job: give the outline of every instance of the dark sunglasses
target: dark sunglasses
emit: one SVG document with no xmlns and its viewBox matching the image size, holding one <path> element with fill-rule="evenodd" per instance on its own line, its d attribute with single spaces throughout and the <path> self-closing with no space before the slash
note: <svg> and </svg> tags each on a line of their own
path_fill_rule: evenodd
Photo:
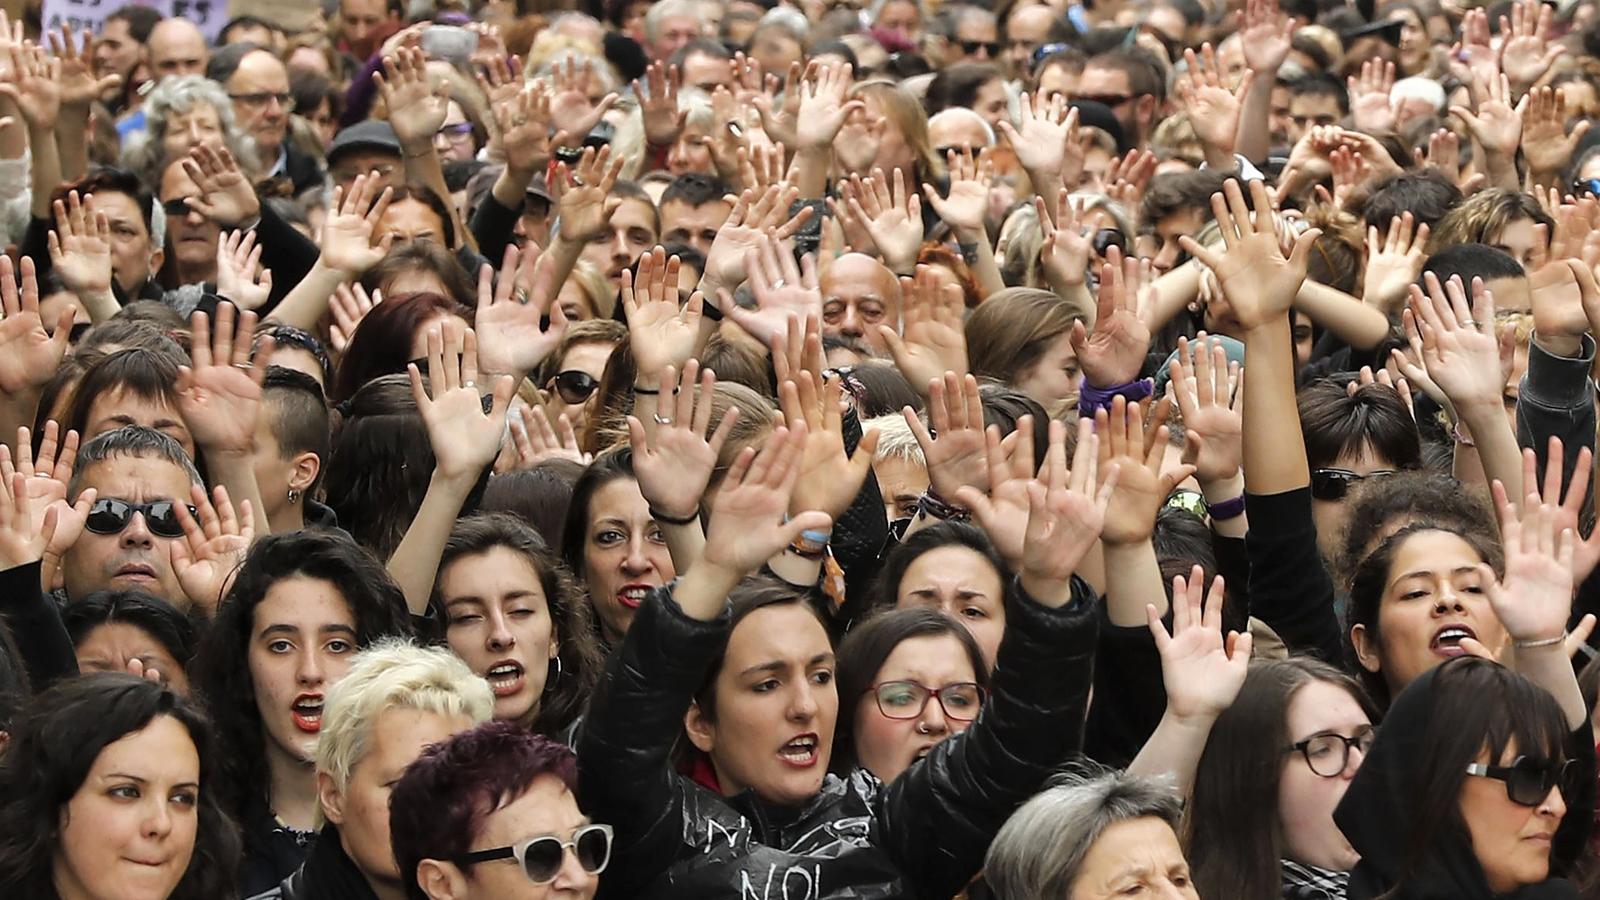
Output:
<svg viewBox="0 0 1600 900">
<path fill-rule="evenodd" d="M 599 386 L 599 381 L 589 374 L 580 370 L 568 370 L 559 373 L 553 377 L 552 381 L 556 390 L 562 401 L 570 405 L 577 405 L 585 402 Z"/>
<path fill-rule="evenodd" d="M 1127 248 L 1127 238 L 1120 230 L 1112 228 L 1105 228 L 1097 230 L 1092 239 L 1092 246 L 1096 254 L 1103 258 L 1111 247 L 1115 247 L 1125 252 Z"/>
<path fill-rule="evenodd" d="M 171 217 L 182 217 L 187 216 L 190 210 L 189 206 L 183 198 L 176 199 L 162 202 L 161 207 L 166 216 Z"/>
<path fill-rule="evenodd" d="M 970 55 L 976 54 L 980 49 L 986 51 L 991 58 L 999 55 L 1002 45 L 998 42 L 970 41 L 956 41 L 963 53 Z"/>
<path fill-rule="evenodd" d="M 1366 479 L 1394 474 L 1394 470 L 1376 470 L 1364 476 L 1349 470 L 1334 468 L 1321 468 L 1310 471 L 1310 489 L 1312 497 L 1319 500 L 1336 501 L 1344 498 L 1353 486 Z"/>
<path fill-rule="evenodd" d="M 1100 95 L 1079 95 L 1072 98 L 1076 102 L 1088 102 L 1099 103 L 1111 109 L 1138 98 L 1134 95 L 1114 94 L 1102 94 Z"/>
<path fill-rule="evenodd" d="M 1508 798 L 1514 803 L 1529 808 L 1538 807 L 1555 787 L 1569 785 L 1575 761 L 1559 761 L 1520 756 L 1509 766 L 1491 766 L 1483 764 L 1471 764 L 1466 767 L 1466 774 L 1500 780 L 1505 783 Z"/>
<path fill-rule="evenodd" d="M 85 522 L 85 528 L 91 532 L 103 535 L 120 534 L 127 526 L 136 512 L 142 514 L 147 527 L 153 535 L 165 538 L 181 538 L 184 530 L 176 513 L 176 503 L 164 500 L 141 504 L 110 498 L 99 498 L 92 504 Z M 198 517 L 195 507 L 186 505 L 191 517 Z"/>
<path fill-rule="evenodd" d="M 607 867 L 611 853 L 613 831 L 610 825 L 593 824 L 578 829 L 569 842 L 552 835 L 539 836 L 513 845 L 467 853 L 458 860 L 463 863 L 475 863 L 506 859 L 515 859 L 529 879 L 536 884 L 546 884 L 552 882 L 560 872 L 567 848 L 571 848 L 584 871 L 590 874 L 599 874 Z"/>
<path fill-rule="evenodd" d="M 1590 179 L 1582 179 L 1576 180 L 1573 184 L 1573 194 L 1580 197 L 1587 195 L 1593 195 L 1600 196 L 1600 178 L 1592 178 Z"/>
</svg>

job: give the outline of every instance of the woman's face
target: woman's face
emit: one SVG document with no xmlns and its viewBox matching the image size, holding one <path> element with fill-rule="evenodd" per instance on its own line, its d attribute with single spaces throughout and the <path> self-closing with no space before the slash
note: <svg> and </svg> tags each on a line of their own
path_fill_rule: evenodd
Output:
<svg viewBox="0 0 1600 900">
<path fill-rule="evenodd" d="M 1295 749 L 1284 756 L 1278 791 L 1278 815 L 1286 859 L 1335 871 L 1349 871 L 1359 858 L 1334 822 L 1333 812 L 1363 760 L 1362 751 L 1349 747 L 1344 769 L 1336 776 L 1322 776 L 1312 769 L 1305 754 Z M 1291 747 L 1319 735 L 1337 735 L 1351 739 L 1373 727 L 1359 703 L 1343 687 L 1323 681 L 1310 681 L 1295 691 L 1286 711 L 1286 729 Z"/>
<path fill-rule="evenodd" d="M 1522 217 L 1506 224 L 1499 234 L 1490 236 L 1489 244 L 1508 253 L 1515 258 L 1527 269 L 1531 272 L 1536 247 L 1540 252 L 1545 249 L 1537 239 L 1534 220 Z"/>
<path fill-rule="evenodd" d="M 915 688 L 908 686 L 884 687 L 882 698 L 876 688 L 855 701 L 855 748 L 860 764 L 886 783 L 892 781 L 946 737 L 966 730 L 979 710 L 978 702 L 947 710 L 936 696 L 928 695 L 919 712 L 914 707 Z M 875 687 L 895 682 L 910 682 L 936 692 L 952 685 L 976 685 L 977 675 L 961 642 L 949 634 L 908 638 L 895 647 L 875 676 Z M 885 701 L 900 714 L 913 718 L 893 718 L 883 712 Z M 977 695 L 964 691 L 951 702 L 960 703 Z"/>
<path fill-rule="evenodd" d="M 1498 648 L 1504 641 L 1505 631 L 1488 603 L 1484 582 L 1476 567 L 1484 561 L 1470 544 L 1457 535 L 1442 531 L 1421 531 L 1407 536 L 1395 550 L 1378 611 L 1378 636 L 1373 636 L 1361 625 L 1352 626 L 1351 636 L 1360 664 L 1369 671 L 1382 674 L 1392 694 L 1398 694 L 1410 681 L 1446 659 L 1466 655 L 1459 642 L 1464 637 L 1474 638 L 1489 648 Z"/>
<path fill-rule="evenodd" d="M 79 670 L 85 672 L 128 672 L 129 661 L 139 660 L 146 670 L 154 669 L 159 673 L 161 683 L 180 695 L 188 696 L 189 684 L 184 668 L 165 646 L 142 627 L 121 621 L 109 621 L 90 630 L 77 644 L 75 648 Z"/>
<path fill-rule="evenodd" d="M 1400 68 L 1406 76 L 1420 74 L 1428 65 L 1430 54 L 1431 42 L 1425 27 L 1421 20 L 1411 10 L 1397 10 L 1390 16 L 1390 20 L 1398 20 L 1401 24 L 1399 51 L 1400 51 Z"/>
<path fill-rule="evenodd" d="M 1046 350 L 1035 362 L 1018 374 L 1013 386 L 1027 394 L 1046 408 L 1054 419 L 1077 405 L 1081 372 L 1070 338 L 1071 331 L 1064 331 L 1051 340 Z"/>
<path fill-rule="evenodd" d="M 596 317 L 596 312 L 588 294 L 576 277 L 569 277 L 564 283 L 557 297 L 557 303 L 561 306 L 566 319 L 570 322 L 590 320 Z"/>
<path fill-rule="evenodd" d="M 322 580 L 298 576 L 277 580 L 254 610 L 247 657 L 256 708 L 262 722 L 269 751 L 308 764 L 313 758 L 320 727 L 325 692 L 346 673 L 357 650 L 356 625 L 349 605 L 336 586 Z"/>
<path fill-rule="evenodd" d="M 873 163 L 874 167 L 882 168 L 886 172 L 892 172 L 895 167 L 905 172 L 908 179 L 918 170 L 918 161 L 905 135 L 883 102 L 872 93 L 865 93 L 860 96 L 865 104 L 865 116 L 874 121 L 881 119 L 884 125 L 879 142 L 877 155 Z"/>
<path fill-rule="evenodd" d="M 987 667 L 991 669 L 1005 628 L 1004 591 L 1001 574 L 980 554 L 965 546 L 945 545 L 923 553 L 909 565 L 901 579 L 896 600 L 896 608 L 928 607 L 940 610 L 963 624 L 979 644 Z"/>
<path fill-rule="evenodd" d="M 164 159 L 179 159 L 187 156 L 190 150 L 203 145 L 218 149 L 223 147 L 224 135 L 220 117 L 216 109 L 207 103 L 195 103 L 189 111 L 168 113 L 163 138 Z"/>
<path fill-rule="evenodd" d="M 834 678 L 835 660 L 828 636 L 814 614 L 802 604 L 790 603 L 759 609 L 745 617 L 731 632 L 724 661 L 716 677 L 715 719 L 714 723 L 693 706 L 686 715 L 686 725 L 695 746 L 710 755 L 724 796 L 752 789 L 766 802 L 797 807 L 817 794 L 828 768 L 838 707 Z"/>
<path fill-rule="evenodd" d="M 496 546 L 483 553 L 457 558 L 440 573 L 438 590 L 445 612 L 447 641 L 452 651 L 489 682 L 495 698 L 495 719 L 524 722 L 537 712 L 547 681 L 550 663 L 559 654 L 559 635 L 537 570 L 528 558 L 508 547 Z"/>
<path fill-rule="evenodd" d="M 999 134 L 999 123 L 1008 119 L 1008 102 L 1003 80 L 996 77 L 982 84 L 977 91 L 972 109 L 992 127 Z"/>
<path fill-rule="evenodd" d="M 1467 825 L 1473 849 L 1490 888 L 1496 895 L 1508 895 L 1549 878 L 1549 859 L 1553 836 L 1567 810 L 1560 786 L 1553 787 L 1538 806 L 1530 808 L 1513 802 L 1508 795 L 1505 781 L 1468 774 L 1462 783 L 1459 796 L 1459 809 Z M 1474 761 L 1479 764 L 1510 766 L 1520 754 L 1514 739 L 1498 760 L 1492 760 L 1486 747 Z"/>
<path fill-rule="evenodd" d="M 636 611 L 650 590 L 665 584 L 677 575 L 660 529 L 651 517 L 635 479 L 624 477 L 612 479 L 594 492 L 589 507 L 583 566 L 590 597 L 608 640 L 614 643 L 626 632 Z"/>
<path fill-rule="evenodd" d="M 1319 548 L 1325 559 L 1337 558 L 1349 513 L 1348 497 L 1330 500 L 1313 497 L 1312 503 L 1313 517 L 1316 525 Z M 1344 452 L 1330 467 L 1369 477 L 1376 473 L 1393 473 L 1397 468 L 1395 463 L 1377 454 L 1369 444 L 1363 443 L 1358 453 Z"/>
<path fill-rule="evenodd" d="M 431 206 L 419 200 L 409 198 L 391 203 L 378 222 L 378 235 L 391 234 L 397 244 L 420 240 L 427 240 L 444 245 L 446 232 L 445 223 Z"/>
<path fill-rule="evenodd" d="M 675 176 L 691 173 L 713 174 L 716 172 L 712 148 L 712 138 L 701 128 L 685 128 L 669 150 L 666 162 L 667 170 Z"/>
<path fill-rule="evenodd" d="M 59 897 L 167 899 L 190 865 L 197 831 L 200 790 L 200 765 L 197 749 L 186 728 L 177 719 L 164 715 L 102 748 L 75 794 L 61 807 L 58 844 L 52 862 L 52 881 Z"/>
<path fill-rule="evenodd" d="M 130 295 L 137 294 L 140 288 L 160 266 L 165 251 L 153 246 L 152 237 L 138 202 L 134 198 L 119 192 L 106 191 L 94 195 L 96 211 L 106 212 L 111 228 L 111 242 L 113 274 L 119 286 Z"/>
<path fill-rule="evenodd" d="M 566 372 L 582 372 L 597 382 L 594 390 L 580 400 L 574 393 L 571 398 L 579 402 L 573 403 L 559 391 L 559 380 L 547 386 L 548 399 L 545 411 L 553 424 L 560 415 L 566 415 L 574 427 L 575 433 L 582 434 L 587 427 L 591 409 L 598 400 L 598 383 L 602 377 L 608 360 L 614 350 L 614 344 L 597 342 L 587 342 L 573 345 L 566 352 L 557 375 Z"/>
<path fill-rule="evenodd" d="M 1199 898 L 1190 878 L 1189 868 L 1173 829 L 1164 820 L 1149 816 L 1116 822 L 1103 831 L 1084 857 L 1078 878 L 1072 884 L 1069 900 L 1107 900 L 1124 897 Z"/>
<path fill-rule="evenodd" d="M 138 425 L 161 432 L 177 441 L 192 460 L 196 455 L 196 445 L 180 413 L 161 398 L 143 397 L 117 386 L 96 396 L 89 406 L 83 437 L 84 442 L 105 433 L 129 425 Z"/>
<path fill-rule="evenodd" d="M 439 154 L 442 162 L 461 161 L 469 161 L 476 157 L 477 149 L 476 140 L 473 134 L 471 123 L 458 103 L 452 99 L 448 104 L 446 121 L 435 137 L 435 147 Z"/>
</svg>

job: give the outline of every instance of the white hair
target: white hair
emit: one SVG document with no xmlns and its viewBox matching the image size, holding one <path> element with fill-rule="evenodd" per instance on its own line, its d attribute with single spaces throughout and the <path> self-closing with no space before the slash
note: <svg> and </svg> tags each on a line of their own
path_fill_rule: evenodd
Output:
<svg viewBox="0 0 1600 900">
<path fill-rule="evenodd" d="M 893 459 L 925 465 L 925 458 L 921 447 L 909 425 L 901 414 L 888 414 L 864 420 L 861 424 L 863 431 L 877 431 L 880 435 L 874 458 L 875 463 Z"/>
<path fill-rule="evenodd" d="M 976 123 L 982 130 L 985 136 L 986 146 L 996 146 L 997 138 L 992 126 L 973 110 L 967 107 L 951 107 L 937 113 L 928 120 L 928 127 L 931 133 L 937 122 L 961 119 L 966 119 Z"/>
<path fill-rule="evenodd" d="M 1420 77 L 1407 77 L 1397 81 L 1390 92 L 1391 102 L 1402 103 L 1409 100 L 1415 100 L 1427 103 L 1435 113 L 1443 110 L 1448 100 L 1443 87 L 1432 79 Z"/>
<path fill-rule="evenodd" d="M 645 40 L 651 43 L 658 39 L 663 22 L 669 18 L 681 16 L 694 18 L 704 30 L 705 22 L 696 3 L 691 0 L 661 0 L 651 7 L 645 16 L 643 23 Z"/>
</svg>

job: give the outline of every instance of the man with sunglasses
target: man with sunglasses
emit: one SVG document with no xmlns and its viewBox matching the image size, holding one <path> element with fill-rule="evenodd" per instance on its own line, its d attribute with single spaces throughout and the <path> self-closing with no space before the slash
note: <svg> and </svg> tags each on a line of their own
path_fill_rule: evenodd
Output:
<svg viewBox="0 0 1600 900">
<path fill-rule="evenodd" d="M 992 11 L 976 6 L 962 4 L 949 7 L 946 14 L 949 20 L 949 35 L 946 42 L 948 51 L 946 65 L 962 62 L 991 62 L 999 59 L 1001 51 L 997 18 Z"/>
<path fill-rule="evenodd" d="M 1167 97 L 1167 87 L 1163 67 L 1151 55 L 1150 51 L 1134 46 L 1111 50 L 1092 57 L 1087 63 L 1079 80 L 1077 93 L 1072 99 L 1098 102 L 1109 108 L 1119 121 L 1127 147 L 1144 148 L 1161 116 Z"/>
<path fill-rule="evenodd" d="M 141 590 L 166 600 L 184 610 L 191 602 L 179 585 L 171 563 L 171 544 L 184 538 L 176 506 L 189 503 L 191 485 L 201 484 L 200 475 L 179 444 L 163 433 L 138 426 L 128 426 L 103 434 L 86 443 L 79 452 L 75 474 L 66 496 L 78 499 L 87 489 L 96 492 L 80 534 L 62 556 L 62 575 L 68 602 L 102 590 Z"/>
<path fill-rule="evenodd" d="M 544 900 L 557 897 L 593 900 L 612 850 L 611 826 L 589 822 L 576 802 L 576 758 L 567 747 L 510 722 L 492 722 L 457 735 L 424 751 L 393 787 L 390 799 L 390 837 L 400 871 L 409 878 L 406 895 L 413 900 Z"/>
</svg>

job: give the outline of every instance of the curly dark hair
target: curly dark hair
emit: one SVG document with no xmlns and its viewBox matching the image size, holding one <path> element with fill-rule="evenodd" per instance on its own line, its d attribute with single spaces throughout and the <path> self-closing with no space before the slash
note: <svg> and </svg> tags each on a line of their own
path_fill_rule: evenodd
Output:
<svg viewBox="0 0 1600 900">
<path fill-rule="evenodd" d="M 502 546 L 523 558 L 533 567 L 557 630 L 559 671 L 549 676 L 534 719 L 519 723 L 535 732 L 556 737 L 583 713 L 603 662 L 595 634 L 592 612 L 584 591 L 569 570 L 545 545 L 538 532 L 514 515 L 496 512 L 458 520 L 445 546 L 437 569 L 440 579 L 451 564 Z M 430 604 L 436 619 L 448 622 L 436 582 Z"/>
<path fill-rule="evenodd" d="M 159 716 L 170 716 L 185 728 L 195 747 L 201 767 L 194 849 L 180 883 L 169 896 L 174 900 L 212 900 L 235 897 L 235 873 L 240 857 L 240 839 L 236 827 L 218 804 L 218 757 L 210 736 L 210 724 L 195 706 L 159 684 L 130 675 L 107 673 L 62 680 L 36 697 L 18 719 L 8 751 L 0 759 L 0 795 L 7 799 L 0 807 L 0 882 L 11 896 L 50 900 L 58 898 L 51 873 L 60 835 L 61 810 L 79 790 L 104 747 L 146 727 Z"/>
<path fill-rule="evenodd" d="M 264 748 L 265 739 L 247 661 L 255 611 L 273 585 L 287 578 L 304 577 L 332 583 L 349 605 L 356 624 L 356 644 L 362 648 L 386 636 L 410 637 L 413 631 L 404 595 L 378 560 L 340 531 L 310 530 L 268 536 L 255 542 L 218 611 L 190 672 L 197 694 L 204 697 L 215 721 L 219 747 L 223 752 L 223 798 L 225 808 L 237 815 L 249 807 L 252 799 L 264 800 L 268 778 Z"/>
</svg>

